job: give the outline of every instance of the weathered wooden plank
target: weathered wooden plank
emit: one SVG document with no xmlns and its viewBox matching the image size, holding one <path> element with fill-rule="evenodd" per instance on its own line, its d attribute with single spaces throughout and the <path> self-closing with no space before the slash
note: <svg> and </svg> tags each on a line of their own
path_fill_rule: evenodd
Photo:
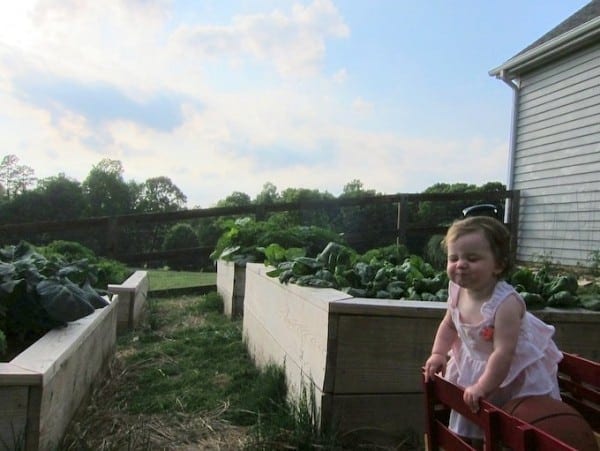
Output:
<svg viewBox="0 0 600 451">
<path fill-rule="evenodd" d="M 286 354 L 286 364 L 293 363 L 319 387 L 323 387 L 326 361 L 329 306 L 330 301 L 349 297 L 345 294 L 336 290 L 301 287 L 293 284 L 287 285 L 280 284 L 277 278 L 271 278 L 265 275 L 266 270 L 263 264 L 246 264 L 246 285 L 244 301 L 244 318 L 250 314 L 254 318 L 249 321 L 244 320 L 244 334 L 251 343 L 252 352 L 267 352 L 260 349 L 263 344 L 252 339 L 254 332 L 251 327 L 262 327 L 271 335 L 274 342 L 268 345 L 271 349 L 284 349 Z M 279 292 L 280 296 L 273 296 L 273 290 Z"/>
<path fill-rule="evenodd" d="M 149 281 L 147 271 L 135 271 L 130 277 L 120 284 L 108 284 L 108 291 L 118 296 L 120 300 L 117 315 L 117 331 L 119 334 L 127 330 L 133 329 L 140 321 L 146 306 L 149 285 Z"/>
<path fill-rule="evenodd" d="M 8 446 L 9 449 L 21 449 L 24 441 L 24 437 L 27 421 L 27 411 L 29 396 L 29 388 L 26 384 L 25 386 L 6 386 L 0 389 L 0 445 Z"/>
<path fill-rule="evenodd" d="M 323 398 L 323 414 L 325 421 L 342 433 L 340 437 L 351 443 L 354 437 L 359 437 L 363 440 L 372 440 L 374 449 L 395 449 L 406 432 L 424 432 L 425 426 L 425 402 L 423 393 L 387 393 L 385 394 L 353 394 L 349 395 L 325 394 Z"/>
<path fill-rule="evenodd" d="M 396 315 L 384 316 L 340 315 L 337 342 L 337 353 L 335 373 L 335 393 L 384 393 L 417 392 L 421 389 L 420 369 L 429 354 L 438 325 L 445 311 L 445 303 L 431 303 L 442 305 L 436 306 L 438 315 L 427 318 L 418 318 Z"/>
<path fill-rule="evenodd" d="M 238 265 L 232 262 L 219 259 L 217 262 L 217 290 L 223 299 L 224 307 L 224 314 L 232 319 L 243 316 L 243 308 L 245 288 L 245 265 Z"/>
</svg>

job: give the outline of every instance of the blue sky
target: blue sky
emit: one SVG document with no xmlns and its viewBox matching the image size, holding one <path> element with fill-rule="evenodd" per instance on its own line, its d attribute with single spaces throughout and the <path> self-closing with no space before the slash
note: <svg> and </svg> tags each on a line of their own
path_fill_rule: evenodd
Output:
<svg viewBox="0 0 600 451">
<path fill-rule="evenodd" d="M 188 206 L 210 207 L 236 190 L 255 197 L 269 181 L 281 192 L 288 187 L 317 189 L 338 196 L 346 183 L 359 178 L 365 188 L 382 193 L 419 192 L 438 182 L 482 184 L 492 180 L 506 183 L 512 95 L 510 88 L 487 74 L 588 3 L 574 0 L 481 1 L 467 0 L 418 2 L 405 0 L 196 0 L 23 0 L 4 4 L 0 22 L 0 155 L 14 154 L 40 178 L 64 173 L 80 182 L 103 157 L 122 161 L 125 179 L 141 182 L 151 177 L 167 176 L 188 196 Z"/>
</svg>

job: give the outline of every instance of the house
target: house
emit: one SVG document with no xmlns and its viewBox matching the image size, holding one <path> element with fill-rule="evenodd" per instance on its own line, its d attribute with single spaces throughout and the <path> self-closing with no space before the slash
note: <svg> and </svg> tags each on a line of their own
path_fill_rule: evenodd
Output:
<svg viewBox="0 0 600 451">
<path fill-rule="evenodd" d="M 489 73 L 508 84 L 514 91 L 513 118 L 512 122 L 508 187 L 521 192 L 516 261 L 525 262 L 551 261 L 566 266 L 599 264 L 600 255 L 600 0 L 594 0 L 533 43 Z"/>
</svg>

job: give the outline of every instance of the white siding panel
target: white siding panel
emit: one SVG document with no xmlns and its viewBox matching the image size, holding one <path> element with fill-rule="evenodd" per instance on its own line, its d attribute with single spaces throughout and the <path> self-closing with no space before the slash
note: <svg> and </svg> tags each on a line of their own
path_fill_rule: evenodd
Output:
<svg viewBox="0 0 600 451">
<path fill-rule="evenodd" d="M 596 122 L 589 123 L 591 122 L 584 117 L 581 122 L 577 121 L 570 122 L 571 128 L 566 130 L 560 130 L 556 132 L 552 132 L 543 136 L 520 135 L 517 140 L 517 145 L 525 149 L 535 147 L 543 146 L 554 143 L 576 139 L 582 136 L 591 135 L 599 136 L 600 132 L 600 123 Z"/>
<path fill-rule="evenodd" d="M 576 98 L 567 98 L 563 101 L 548 105 L 543 108 L 531 108 L 526 111 L 522 111 L 519 120 L 518 126 L 521 127 L 531 125 L 551 119 L 564 117 L 574 111 L 583 110 L 587 108 L 592 108 L 600 103 L 600 99 L 595 95 L 596 91 L 592 89 L 586 92 L 579 92 Z"/>
<path fill-rule="evenodd" d="M 582 50 L 578 53 L 574 53 L 567 55 L 562 59 L 549 64 L 543 69 L 527 75 L 526 79 L 522 80 L 521 85 L 527 88 L 528 94 L 542 88 L 553 85 L 564 79 L 572 78 L 585 71 L 587 67 L 592 68 L 600 61 L 600 46 L 593 46 Z"/>
<path fill-rule="evenodd" d="M 600 249 L 600 44 L 577 54 L 571 54 L 562 60 L 522 77 L 520 86 L 517 137 L 514 168 L 514 189 L 521 190 L 521 203 L 517 259 L 521 261 L 534 261 L 542 257 L 563 265 L 589 264 L 590 253 Z"/>
<path fill-rule="evenodd" d="M 560 78 L 556 77 L 551 84 L 542 87 L 538 85 L 529 84 L 527 91 L 522 97 L 522 101 L 527 104 L 527 109 L 535 106 L 542 105 L 575 95 L 580 92 L 592 89 L 598 84 L 597 77 L 600 76 L 600 65 L 596 59 L 578 67 L 579 73 L 571 77 Z"/>
<path fill-rule="evenodd" d="M 600 142 L 588 142 L 599 139 L 600 137 L 592 135 L 589 139 L 581 138 L 567 142 L 561 142 L 537 148 L 533 148 L 523 149 L 516 158 L 518 166 L 532 164 L 541 164 L 545 163 L 549 160 L 553 161 L 574 158 L 588 158 L 592 161 L 600 161 Z"/>
<path fill-rule="evenodd" d="M 579 75 L 597 67 L 600 59 L 600 46 L 596 45 L 582 50 L 577 53 L 573 53 L 566 55 L 560 60 L 555 61 L 540 69 L 523 76 L 520 85 L 527 90 L 525 96 L 535 96 L 536 92 L 548 87 L 563 83 L 567 86 L 581 81 Z M 543 96 L 543 93 L 537 96 Z"/>
<path fill-rule="evenodd" d="M 528 190 L 534 188 L 547 188 L 556 187 L 555 192 L 566 189 L 575 189 L 584 190 L 588 187 L 592 188 L 598 177 L 597 169 L 598 165 L 594 168 L 589 168 L 592 172 L 583 172 L 575 173 L 575 167 L 552 171 L 540 171 L 526 174 L 518 179 L 515 173 L 515 183 L 519 183 L 522 189 Z"/>
<path fill-rule="evenodd" d="M 537 134 L 537 136 L 544 136 L 557 133 L 564 130 L 573 127 L 575 121 L 584 121 L 579 126 L 594 124 L 600 111 L 600 95 L 593 99 L 594 103 L 584 108 L 583 102 L 576 102 L 564 107 L 550 113 L 543 113 L 530 119 L 536 120 L 519 120 L 518 133 L 531 138 L 530 134 Z"/>
</svg>

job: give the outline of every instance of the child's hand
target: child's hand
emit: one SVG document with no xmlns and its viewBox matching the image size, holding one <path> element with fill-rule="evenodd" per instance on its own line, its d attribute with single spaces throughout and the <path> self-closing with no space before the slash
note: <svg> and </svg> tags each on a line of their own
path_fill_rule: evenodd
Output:
<svg viewBox="0 0 600 451">
<path fill-rule="evenodd" d="M 433 375 L 441 371 L 441 374 L 444 375 L 446 368 L 447 358 L 445 355 L 438 353 L 433 353 L 426 361 L 424 369 L 424 373 L 425 381 L 430 381 L 433 377 Z"/>
<path fill-rule="evenodd" d="M 469 387 L 464 390 L 463 399 L 466 404 L 473 413 L 476 413 L 479 409 L 479 400 L 485 397 L 485 394 L 476 384 Z"/>
</svg>

